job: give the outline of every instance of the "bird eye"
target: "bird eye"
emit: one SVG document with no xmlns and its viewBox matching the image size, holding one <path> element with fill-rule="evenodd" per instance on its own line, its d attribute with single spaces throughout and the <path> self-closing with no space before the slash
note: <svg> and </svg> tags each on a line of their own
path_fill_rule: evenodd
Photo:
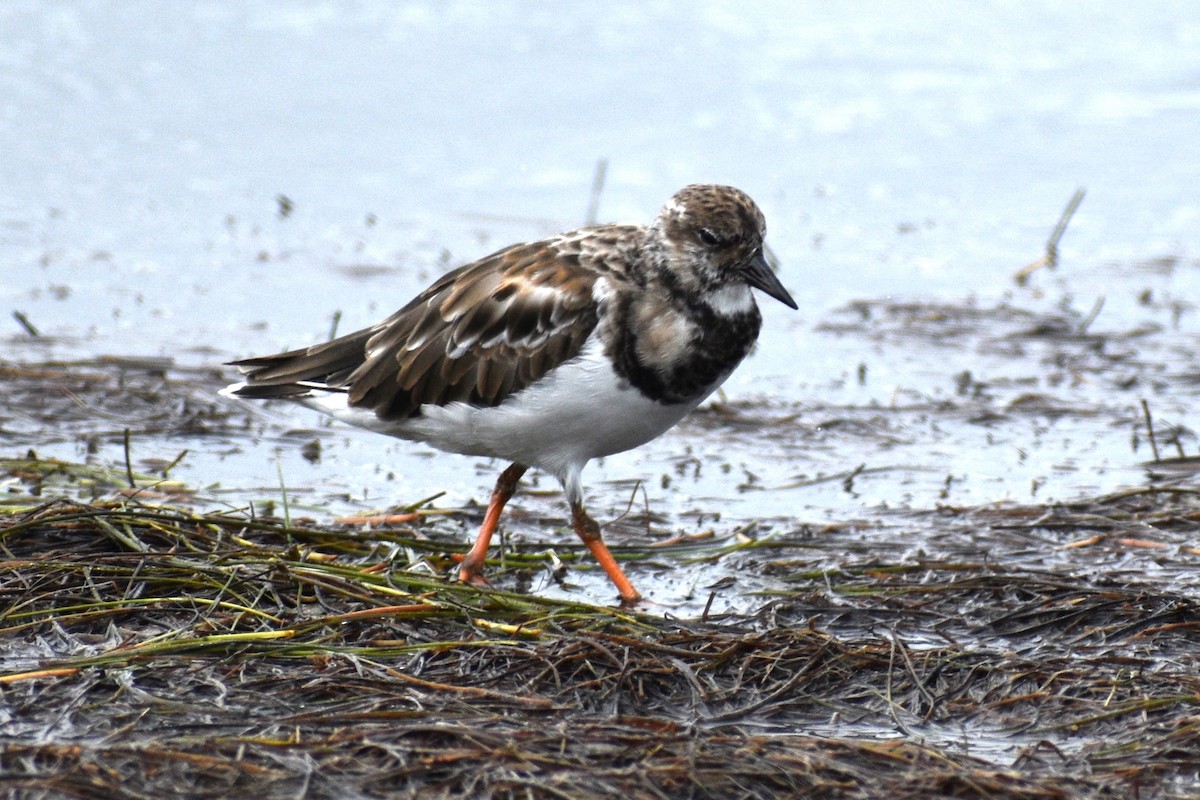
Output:
<svg viewBox="0 0 1200 800">
<path fill-rule="evenodd" d="M 707 229 L 700 229 L 698 232 L 698 236 L 701 242 L 707 246 L 711 247 L 715 247 L 721 244 L 721 241 L 719 237 L 711 231 Z"/>
</svg>

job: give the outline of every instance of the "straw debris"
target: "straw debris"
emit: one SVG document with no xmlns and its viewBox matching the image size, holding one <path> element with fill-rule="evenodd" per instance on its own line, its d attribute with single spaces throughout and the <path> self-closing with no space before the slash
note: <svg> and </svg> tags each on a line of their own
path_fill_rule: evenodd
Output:
<svg viewBox="0 0 1200 800">
<path fill-rule="evenodd" d="M 312 797 L 918 797 L 1067 798 L 1184 797 L 1200 782 L 1197 649 L 1200 609 L 1189 595 L 1149 581 L 1112 582 L 981 563 L 877 563 L 814 571 L 788 556 L 786 546 L 734 551 L 743 568 L 774 574 L 780 586 L 753 613 L 687 620 L 467 586 L 444 579 L 459 548 L 405 529 L 350 531 L 232 513 L 203 513 L 116 496 L 91 502 L 46 498 L 7 503 L 0 517 L 0 769 L 7 790 L 21 797 L 303 796 Z M 1200 508 L 1193 492 L 1134 493 L 1054 510 L 942 511 L 942 524 L 988 526 L 1000 536 L 1020 531 L 1105 531 L 1106 541 L 1135 525 L 1183 535 Z M 28 485 L 42 484 L 51 465 L 11 459 L 3 467 Z M 60 475 L 84 468 L 58 463 Z M 1058 551 L 1079 558 L 1089 547 Z"/>
</svg>

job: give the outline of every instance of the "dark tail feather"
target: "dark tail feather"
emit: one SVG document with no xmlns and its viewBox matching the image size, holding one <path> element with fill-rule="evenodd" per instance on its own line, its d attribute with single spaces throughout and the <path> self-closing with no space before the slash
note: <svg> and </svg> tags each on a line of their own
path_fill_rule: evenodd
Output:
<svg viewBox="0 0 1200 800">
<path fill-rule="evenodd" d="M 370 328 L 322 344 L 278 354 L 244 359 L 229 363 L 245 374 L 245 384 L 236 393 L 238 397 L 257 398 L 301 397 L 313 388 L 340 390 L 349 377 L 365 360 L 367 342 L 374 333 Z"/>
</svg>

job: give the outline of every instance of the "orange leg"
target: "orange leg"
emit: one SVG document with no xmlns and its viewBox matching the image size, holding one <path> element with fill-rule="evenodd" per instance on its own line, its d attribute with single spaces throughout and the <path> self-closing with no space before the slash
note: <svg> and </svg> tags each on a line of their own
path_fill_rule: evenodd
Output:
<svg viewBox="0 0 1200 800">
<path fill-rule="evenodd" d="M 514 493 L 520 479 L 527 470 L 526 466 L 514 462 L 500 474 L 493 490 L 483 523 L 473 546 L 463 559 L 460 570 L 460 579 L 465 582 L 476 583 L 484 583 L 483 572 L 484 565 L 491 538 L 497 528 L 503 508 Z"/>
<path fill-rule="evenodd" d="M 604 570 L 620 594 L 623 606 L 632 606 L 641 599 L 641 595 L 632 585 L 603 541 L 598 524 L 588 515 L 581 503 L 574 503 L 572 507 L 572 523 L 575 531 Z"/>
</svg>

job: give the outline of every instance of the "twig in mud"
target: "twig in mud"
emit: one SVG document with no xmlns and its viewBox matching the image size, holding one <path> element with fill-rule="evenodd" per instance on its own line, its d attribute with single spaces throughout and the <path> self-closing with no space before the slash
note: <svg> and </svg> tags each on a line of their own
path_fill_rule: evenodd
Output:
<svg viewBox="0 0 1200 800">
<path fill-rule="evenodd" d="M 556 708 L 557 704 L 550 699 L 533 696 L 527 696 L 511 693 L 494 691 L 481 687 L 450 684 L 426 680 L 386 665 L 380 665 L 389 677 L 404 681 L 429 690 L 466 695 L 475 697 L 496 699 L 536 708 L 551 709 Z"/>
<path fill-rule="evenodd" d="M 772 490 L 787 490 L 808 487 L 830 482 L 841 481 L 846 491 L 852 491 L 855 479 L 862 476 L 879 474 L 891 471 L 900 470 L 929 472 L 936 471 L 934 468 L 901 466 L 889 466 L 868 468 L 864 463 L 850 471 L 830 474 L 813 478 L 804 478 L 768 488 Z"/>
<path fill-rule="evenodd" d="M 890 638 L 889 658 L 887 668 L 885 689 L 883 697 L 890 715 L 898 731 L 907 736 L 912 734 L 900 718 L 897 712 L 898 705 L 893 696 L 893 676 L 897 646 L 897 640 L 894 636 Z"/>
<path fill-rule="evenodd" d="M 183 460 L 188 455 L 189 451 L 188 449 L 184 449 L 168 464 L 159 471 L 164 479 L 169 478 L 169 472 Z"/>
<path fill-rule="evenodd" d="M 336 517 L 333 521 L 335 524 L 361 526 L 369 525 L 376 526 L 382 526 L 406 524 L 419 521 L 423 515 L 414 512 L 413 513 L 369 515 L 360 515 Z"/>
<path fill-rule="evenodd" d="M 78 667 L 67 667 L 65 668 L 41 669 L 20 673 L 13 673 L 0 676 L 0 684 L 4 684 L 15 683 L 19 681 L 76 675 L 82 669 Z"/>
<path fill-rule="evenodd" d="M 635 482 L 626 507 L 624 511 L 611 521 L 606 523 L 602 528 L 615 523 L 619 522 L 629 516 L 636 498 L 638 491 L 641 490 L 643 496 L 646 526 L 646 534 L 650 535 L 650 513 L 648 496 L 645 491 L 642 482 L 639 480 Z"/>
<path fill-rule="evenodd" d="M 1043 266 L 1054 269 L 1057 265 L 1058 253 L 1058 245 L 1070 221 L 1085 195 L 1085 189 L 1081 187 L 1077 189 L 1065 208 L 1046 243 L 1045 251 L 1042 257 L 1021 269 L 1014 276 L 1014 281 L 1019 285 L 1024 286 L 1032 274 Z"/>
<path fill-rule="evenodd" d="M 1080 325 L 1078 331 L 1078 335 L 1083 335 L 1098 316 L 1105 303 L 1105 299 L 1102 295 L 1097 300 L 1088 316 Z"/>
<path fill-rule="evenodd" d="M 417 521 L 424 517 L 437 515 L 448 516 L 459 513 L 452 509 L 427 509 L 426 506 L 444 495 L 446 491 L 440 491 L 416 502 L 402 507 L 396 513 L 360 514 L 338 517 L 333 520 L 336 524 L 360 526 L 383 526 L 405 524 Z"/>
<path fill-rule="evenodd" d="M 277 471 L 281 493 L 284 523 L 286 528 L 290 529 L 292 526 L 290 516 L 290 510 L 286 487 L 283 474 L 281 461 L 277 459 Z"/>
<path fill-rule="evenodd" d="M 328 339 L 331 341 L 336 338 L 338 329 L 342 315 L 341 310 L 336 310 L 332 316 L 331 327 Z"/>
<path fill-rule="evenodd" d="M 600 199 L 605 184 L 608 161 L 607 157 L 601 157 L 596 164 L 588 208 L 584 223 L 589 226 L 597 224 Z"/>
<path fill-rule="evenodd" d="M 1085 195 L 1085 190 L 1081 187 L 1076 190 L 1051 234 L 1046 246 L 1047 265 L 1053 268 L 1057 265 L 1057 247 L 1070 221 Z"/>
<path fill-rule="evenodd" d="M 124 429 L 123 442 L 126 474 L 129 484 L 129 488 L 133 489 L 137 488 L 132 469 L 130 452 L 131 448 L 131 433 L 128 427 Z"/>
<path fill-rule="evenodd" d="M 32 324 L 24 313 L 15 309 L 12 313 L 13 318 L 18 322 L 31 337 L 39 339 L 41 335 L 38 329 Z"/>
<path fill-rule="evenodd" d="M 278 194 L 276 198 L 278 219 L 282 220 L 288 218 L 295 209 L 294 201 L 286 195 Z"/>
<path fill-rule="evenodd" d="M 1147 403 L 1143 397 L 1141 402 L 1153 456 L 1153 462 L 1160 462 L 1160 456 L 1158 451 L 1151 413 Z"/>
<path fill-rule="evenodd" d="M 849 494 L 854 494 L 854 481 L 857 476 L 862 473 L 866 466 L 863 462 L 851 472 L 843 481 L 842 485 L 845 492 Z"/>
</svg>

